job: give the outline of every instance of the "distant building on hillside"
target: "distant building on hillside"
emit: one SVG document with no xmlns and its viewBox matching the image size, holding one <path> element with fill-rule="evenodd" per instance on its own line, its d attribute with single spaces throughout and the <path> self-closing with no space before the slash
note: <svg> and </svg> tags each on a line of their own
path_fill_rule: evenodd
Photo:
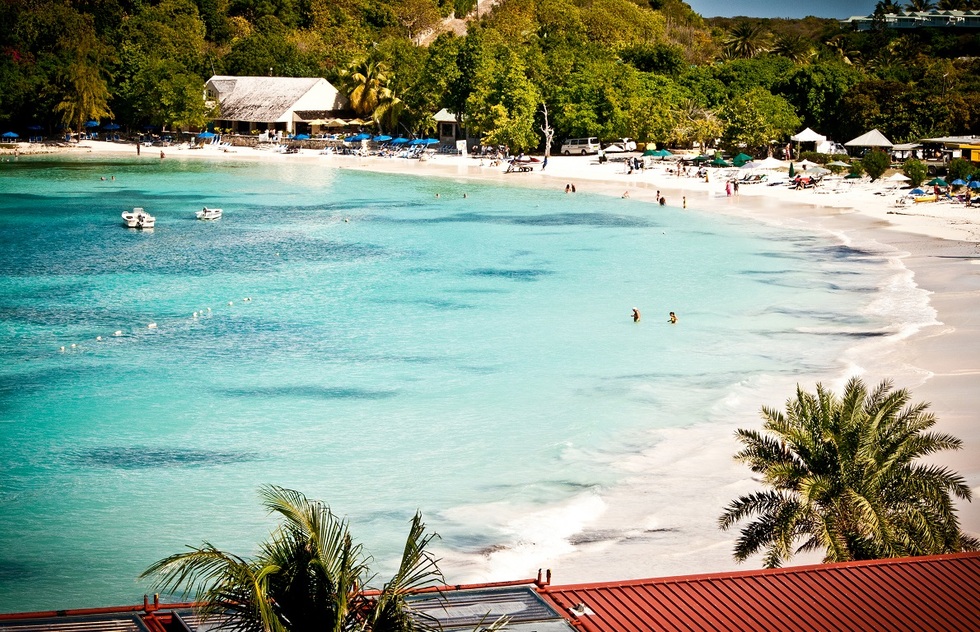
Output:
<svg viewBox="0 0 980 632">
<path fill-rule="evenodd" d="M 883 24 L 884 28 L 897 29 L 936 28 L 961 30 L 970 29 L 980 29 L 980 10 L 940 10 L 935 9 L 928 11 L 912 11 L 905 13 L 889 13 L 883 15 Z M 841 25 L 850 25 L 860 31 L 872 30 L 877 17 L 872 16 L 852 16 L 841 21 Z"/>
<path fill-rule="evenodd" d="M 349 102 L 336 88 L 323 78 L 262 77 L 250 76 L 221 76 L 215 75 L 207 81 L 206 92 L 209 99 L 217 102 L 220 112 L 214 123 L 220 127 L 230 128 L 238 133 L 250 133 L 254 130 L 266 131 L 271 130 L 293 133 L 308 131 L 310 121 L 324 119 L 344 114 Z"/>
</svg>

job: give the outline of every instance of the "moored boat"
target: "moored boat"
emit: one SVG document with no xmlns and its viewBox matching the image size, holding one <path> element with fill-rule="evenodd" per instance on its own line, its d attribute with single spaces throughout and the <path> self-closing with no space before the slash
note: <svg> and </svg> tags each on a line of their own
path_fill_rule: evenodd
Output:
<svg viewBox="0 0 980 632">
<path fill-rule="evenodd" d="M 205 206 L 201 211 L 197 211 L 196 215 L 197 219 L 204 220 L 216 220 L 221 218 L 223 213 L 222 209 L 214 208 L 209 208 Z"/>
<path fill-rule="evenodd" d="M 154 227 L 155 223 L 155 217 L 146 212 L 142 207 L 134 207 L 132 211 L 127 211 L 122 213 L 122 217 L 124 221 L 124 225 L 130 228 L 143 229 L 150 229 Z"/>
</svg>

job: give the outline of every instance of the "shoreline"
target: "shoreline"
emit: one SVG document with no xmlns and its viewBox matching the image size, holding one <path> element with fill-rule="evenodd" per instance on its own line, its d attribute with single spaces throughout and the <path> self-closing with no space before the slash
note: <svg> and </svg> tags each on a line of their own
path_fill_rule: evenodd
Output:
<svg viewBox="0 0 980 632">
<path fill-rule="evenodd" d="M 958 471 L 977 497 L 973 503 L 957 502 L 962 530 L 980 535 L 980 435 L 973 418 L 980 402 L 980 328 L 974 315 L 980 292 L 980 210 L 942 204 L 891 206 L 896 196 L 886 193 L 885 184 L 837 193 L 760 185 L 744 185 L 737 197 L 725 197 L 723 182 L 706 182 L 648 171 L 627 175 L 619 163 L 593 164 L 593 157 L 551 157 L 546 172 L 504 174 L 502 167 L 480 167 L 477 159 L 438 155 L 430 161 L 344 156 L 323 156 L 310 152 L 286 155 L 241 148 L 235 153 L 165 148 L 166 159 L 285 160 L 341 168 L 433 177 L 444 177 L 511 185 L 563 189 L 567 182 L 575 183 L 578 191 L 619 197 L 628 190 L 631 203 L 654 203 L 657 189 L 667 198 L 668 211 L 682 211 L 681 198 L 686 197 L 688 208 L 822 234 L 844 243 L 881 245 L 883 256 L 897 263 L 896 277 L 908 269 L 907 280 L 925 294 L 936 315 L 933 321 L 871 343 L 859 343 L 840 359 L 843 379 L 860 369 L 869 387 L 890 377 L 897 388 L 909 387 L 914 402 L 927 401 L 938 420 L 935 430 L 952 434 L 965 442 L 962 451 L 941 453 L 934 461 Z M 585 494 L 568 501 L 562 529 L 569 529 L 569 548 L 537 561 L 554 569 L 557 583 L 611 580 L 736 569 L 730 553 L 735 532 L 707 541 L 692 541 L 689 551 L 670 551 L 661 558 L 639 557 L 655 549 L 657 534 L 675 529 L 672 524 L 646 523 L 638 512 L 656 502 L 656 491 L 649 487 L 650 465 L 655 462 L 668 475 L 675 455 L 663 454 L 663 447 L 656 445 L 623 464 L 610 464 L 625 473 L 622 489 Z M 702 471 L 713 472 L 692 495 L 703 504 L 706 492 L 719 499 L 717 513 L 731 499 L 754 488 L 748 469 L 731 462 L 730 453 L 724 467 L 713 461 L 719 453 L 702 454 Z M 449 556 L 466 567 L 454 581 L 490 581 L 525 575 L 515 569 L 525 551 L 518 548 L 487 554 L 488 565 L 479 568 Z M 133 145 L 87 142 L 49 155 L 90 155 L 136 158 Z M 700 435 L 686 428 L 660 434 L 690 444 L 689 456 L 698 457 Z M 763 405 L 781 407 L 789 391 L 769 401 L 752 400 L 756 411 Z M 159 160 L 159 148 L 146 148 L 140 160 Z M 640 508 L 630 506 L 630 494 L 648 494 Z M 601 515 L 592 521 L 576 518 L 590 512 Z M 748 422 L 742 418 L 729 422 L 732 430 Z M 797 556 L 794 564 L 820 561 Z M 730 433 L 717 441 L 735 445 Z M 678 519 L 684 517 L 683 508 L 671 508 Z M 815 383 L 800 382 L 810 391 Z M 756 567 L 750 560 L 742 568 Z"/>
</svg>

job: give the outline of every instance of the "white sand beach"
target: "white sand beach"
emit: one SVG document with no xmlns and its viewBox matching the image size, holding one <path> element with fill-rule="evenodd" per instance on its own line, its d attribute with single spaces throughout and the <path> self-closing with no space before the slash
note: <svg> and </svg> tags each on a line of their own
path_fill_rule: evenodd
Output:
<svg viewBox="0 0 980 632">
<path fill-rule="evenodd" d="M 847 371 L 859 372 L 870 385 L 890 377 L 898 387 L 910 387 L 914 401 L 929 401 L 938 420 L 937 429 L 963 439 L 963 451 L 939 454 L 936 461 L 961 473 L 976 496 L 980 496 L 980 424 L 976 423 L 980 396 L 980 209 L 945 202 L 896 205 L 903 192 L 882 181 L 795 191 L 785 186 L 743 185 L 736 196 L 726 197 L 723 181 L 674 176 L 659 168 L 627 174 L 621 161 L 599 165 L 595 157 L 551 157 L 545 171 L 505 174 L 503 166 L 482 166 L 479 159 L 437 155 L 426 161 L 325 155 L 309 150 L 291 155 L 241 148 L 230 154 L 213 148 L 195 150 L 167 147 L 165 159 L 312 161 L 330 168 L 360 169 L 561 189 L 573 182 L 578 191 L 621 197 L 628 190 L 630 201 L 655 202 L 657 190 L 667 201 L 665 212 L 683 212 L 683 198 L 688 208 L 825 233 L 848 243 L 871 244 L 909 271 L 903 278 L 926 291 L 936 320 L 914 331 L 894 331 L 888 338 L 856 346 L 851 357 L 841 359 L 843 383 Z M 731 553 L 734 532 L 721 542 L 715 524 L 720 511 L 731 499 L 756 487 L 748 470 L 730 460 L 737 446 L 729 430 L 759 422 L 757 418 L 733 420 L 726 436 L 707 436 L 701 432 L 673 431 L 671 454 L 655 447 L 630 462 L 609 464 L 624 471 L 625 484 L 597 497 L 583 497 L 553 524 L 541 526 L 567 534 L 568 547 L 542 551 L 529 542 L 526 548 L 488 553 L 485 566 L 446 556 L 452 582 L 512 579 L 528 575 L 528 562 L 554 569 L 557 584 L 660 576 L 734 569 Z M 690 485 L 690 502 L 685 506 L 663 507 L 650 480 L 654 475 L 659 485 Z M 87 141 L 64 152 L 136 156 L 135 145 Z M 980 497 L 958 506 L 963 529 L 980 536 Z M 699 481 L 677 480 L 676 459 L 694 459 L 705 476 Z M 693 522 L 704 527 L 686 534 L 689 545 L 684 551 L 663 546 L 670 534 Z M 792 392 L 778 389 L 773 399 L 755 404 L 780 407 Z M 773 391 L 774 385 L 746 385 L 746 398 Z M 141 160 L 160 160 L 160 148 L 143 148 Z M 688 442 L 689 451 L 676 451 L 678 442 Z"/>
</svg>

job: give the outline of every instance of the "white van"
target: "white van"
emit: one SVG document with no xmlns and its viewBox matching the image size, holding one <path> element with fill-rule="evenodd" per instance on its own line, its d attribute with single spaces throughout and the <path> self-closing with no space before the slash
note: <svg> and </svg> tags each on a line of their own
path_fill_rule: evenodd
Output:
<svg viewBox="0 0 980 632">
<path fill-rule="evenodd" d="M 562 155 L 580 154 L 585 155 L 598 153 L 600 146 L 597 136 L 587 138 L 573 138 L 565 140 L 561 147 L 560 151 Z"/>
</svg>

